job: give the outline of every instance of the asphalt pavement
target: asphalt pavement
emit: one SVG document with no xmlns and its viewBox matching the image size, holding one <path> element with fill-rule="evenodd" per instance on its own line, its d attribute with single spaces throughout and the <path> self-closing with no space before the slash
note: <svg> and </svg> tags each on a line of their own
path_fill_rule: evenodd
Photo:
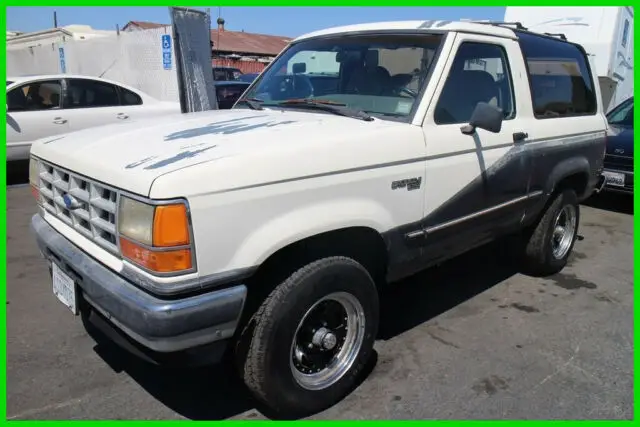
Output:
<svg viewBox="0 0 640 427">
<path fill-rule="evenodd" d="M 633 419 L 633 232 L 632 197 L 604 195 L 590 201 L 582 208 L 580 235 L 570 264 L 561 274 L 540 280 L 521 275 L 501 256 L 500 247 L 483 248 L 383 290 L 381 328 L 370 370 L 358 388 L 339 404 L 311 418 L 320 419 Z M 26 185 L 7 189 L 7 328 L 7 414 L 9 419 L 260 419 L 264 417 L 228 365 L 194 370 L 168 370 L 150 366 L 105 343 L 97 343 L 86 334 L 79 320 L 54 298 L 46 265 L 40 257 L 28 224 L 36 206 Z M 18 183 L 25 178 L 12 178 L 9 183 Z"/>
</svg>

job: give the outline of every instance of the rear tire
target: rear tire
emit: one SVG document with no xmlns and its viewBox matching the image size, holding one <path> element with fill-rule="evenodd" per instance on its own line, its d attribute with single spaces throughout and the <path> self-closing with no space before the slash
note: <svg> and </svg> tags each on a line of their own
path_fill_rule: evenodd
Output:
<svg viewBox="0 0 640 427">
<path fill-rule="evenodd" d="M 523 265 L 526 273 L 537 276 L 543 276 L 555 274 L 562 270 L 566 265 L 578 235 L 578 231 L 580 215 L 578 199 L 574 189 L 564 189 L 556 194 L 553 200 L 548 206 L 543 215 L 533 229 L 525 233 L 525 239 L 523 251 Z"/>
<path fill-rule="evenodd" d="M 364 267 L 352 259 L 343 257 L 329 257 L 310 263 L 292 274 L 267 297 L 249 323 L 254 325 L 244 330 L 251 336 L 243 338 L 250 341 L 247 350 L 240 357 L 242 375 L 247 386 L 254 396 L 278 416 L 291 417 L 307 416 L 325 409 L 340 401 L 351 391 L 371 356 L 378 326 L 379 307 L 377 290 L 371 276 Z"/>
</svg>

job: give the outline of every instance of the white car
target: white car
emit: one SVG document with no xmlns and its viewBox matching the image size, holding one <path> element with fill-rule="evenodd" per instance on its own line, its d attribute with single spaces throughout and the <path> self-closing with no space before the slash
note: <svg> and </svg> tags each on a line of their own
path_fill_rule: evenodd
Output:
<svg viewBox="0 0 640 427">
<path fill-rule="evenodd" d="M 134 88 L 106 79 L 87 76 L 63 74 L 46 75 L 7 77 L 7 122 L 6 126 L 7 144 L 7 161 L 22 160 L 28 159 L 31 145 L 35 140 L 67 133 L 91 127 L 149 117 L 180 113 L 180 104 L 176 102 L 166 102 L 160 101 Z"/>
<path fill-rule="evenodd" d="M 352 390 L 372 354 L 380 319 L 378 285 L 391 283 L 501 237 L 508 237 L 526 273 L 550 275 L 563 270 L 579 233 L 580 202 L 601 188 L 607 124 L 598 83 L 583 47 L 560 38 L 492 24 L 439 21 L 414 21 L 368 24 L 320 31 L 297 38 L 263 71 L 232 109 L 194 113 L 139 125 L 110 126 L 36 142 L 31 152 L 30 180 L 39 208 L 31 223 L 39 245 L 52 271 L 52 283 L 44 283 L 66 307 L 136 354 L 154 362 L 221 361 L 228 351 L 251 393 L 274 412 L 288 417 L 312 414 L 333 404 Z M 211 387 L 226 386 L 212 378 Z"/>
</svg>

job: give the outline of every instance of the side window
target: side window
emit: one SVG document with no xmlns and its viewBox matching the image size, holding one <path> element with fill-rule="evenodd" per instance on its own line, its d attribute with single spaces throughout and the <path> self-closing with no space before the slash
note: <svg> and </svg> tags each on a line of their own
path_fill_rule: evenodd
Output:
<svg viewBox="0 0 640 427">
<path fill-rule="evenodd" d="M 455 124 L 468 123 L 476 106 L 480 102 L 488 103 L 502 109 L 505 120 L 515 117 L 515 106 L 510 72 L 506 52 L 503 47 L 494 44 L 471 42 L 465 42 L 460 45 L 439 99 L 434 114 L 434 119 L 437 124 Z"/>
<path fill-rule="evenodd" d="M 87 108 L 104 107 L 119 106 L 120 103 L 116 86 L 111 84 L 98 81 L 83 79 L 69 79 L 65 99 L 64 108 Z"/>
<path fill-rule="evenodd" d="M 629 20 L 625 19 L 623 30 L 622 40 L 621 43 L 622 47 L 626 47 L 628 38 L 629 28 Z"/>
<path fill-rule="evenodd" d="M 539 119 L 563 117 L 569 117 L 595 114 L 597 109 L 596 96 L 587 58 L 577 46 L 560 40 L 523 33 L 519 33 L 519 40 L 527 66 L 535 117 Z"/>
<path fill-rule="evenodd" d="M 141 97 L 135 93 L 127 89 L 120 87 L 121 100 L 121 104 L 126 106 L 141 105 L 143 104 Z"/>
<path fill-rule="evenodd" d="M 13 89 L 7 95 L 8 112 L 29 111 L 39 111 L 60 108 L 61 84 L 60 80 L 48 80 L 28 83 Z"/>
</svg>

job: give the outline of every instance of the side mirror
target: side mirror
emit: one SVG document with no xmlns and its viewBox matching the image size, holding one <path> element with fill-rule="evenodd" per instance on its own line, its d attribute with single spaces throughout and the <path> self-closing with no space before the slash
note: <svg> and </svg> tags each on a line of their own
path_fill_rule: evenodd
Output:
<svg viewBox="0 0 640 427">
<path fill-rule="evenodd" d="M 302 62 L 298 63 L 294 63 L 292 67 L 292 70 L 293 74 L 298 74 L 305 73 L 306 71 L 306 63 Z"/>
<path fill-rule="evenodd" d="M 503 111 L 499 108 L 483 102 L 479 102 L 476 106 L 472 114 L 469 124 L 462 126 L 460 131 L 464 134 L 470 135 L 474 133 L 477 128 L 483 129 L 493 133 L 496 133 L 500 132 L 503 119 Z"/>
</svg>

